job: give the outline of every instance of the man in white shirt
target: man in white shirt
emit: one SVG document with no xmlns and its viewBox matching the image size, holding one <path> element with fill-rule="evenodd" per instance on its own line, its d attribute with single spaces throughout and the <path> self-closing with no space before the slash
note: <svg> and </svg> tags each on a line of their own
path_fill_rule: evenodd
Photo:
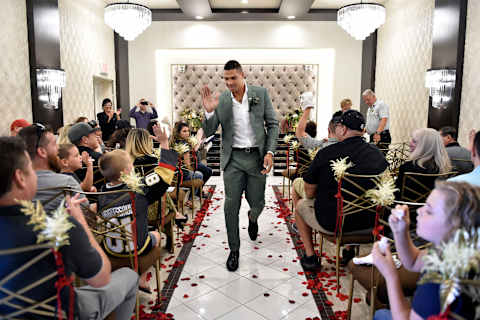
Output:
<svg viewBox="0 0 480 320">
<path fill-rule="evenodd" d="M 368 106 L 367 115 L 366 130 L 370 137 L 370 141 L 378 145 L 382 148 L 388 148 L 388 146 L 391 142 L 391 137 L 389 129 L 389 107 L 382 101 L 377 99 L 375 93 L 370 89 L 368 89 L 363 92 L 362 96 L 363 100 Z"/>
<path fill-rule="evenodd" d="M 240 243 L 239 230 L 239 212 L 243 191 L 250 207 L 248 232 L 251 240 L 256 240 L 258 232 L 258 225 L 257 220 L 263 209 L 265 202 L 264 194 L 265 190 L 266 176 L 271 170 L 273 163 L 273 154 L 275 150 L 278 133 L 278 124 L 277 117 L 265 88 L 246 85 L 241 65 L 236 60 L 229 60 L 224 67 L 224 79 L 228 89 L 220 95 L 213 95 L 207 86 L 202 89 L 203 105 L 207 115 L 203 125 L 206 137 L 214 134 L 220 124 L 222 128 L 221 167 L 223 174 L 225 189 L 225 201 L 224 208 L 229 246 L 231 251 L 226 264 L 228 271 L 234 271 L 238 268 Z"/>
</svg>

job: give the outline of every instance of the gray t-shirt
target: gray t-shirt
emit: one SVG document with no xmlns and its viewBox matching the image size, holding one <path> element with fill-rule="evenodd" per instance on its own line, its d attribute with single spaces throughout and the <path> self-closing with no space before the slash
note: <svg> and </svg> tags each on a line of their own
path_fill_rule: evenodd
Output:
<svg viewBox="0 0 480 320">
<path fill-rule="evenodd" d="M 387 118 L 387 121 L 384 130 L 389 130 L 389 108 L 382 100 L 377 100 L 373 106 L 368 108 L 367 113 L 366 131 L 369 135 L 375 133 L 378 128 L 381 118 Z"/>
<path fill-rule="evenodd" d="M 318 140 L 314 138 L 313 138 L 307 134 L 305 137 L 303 137 L 299 138 L 299 142 L 302 144 L 305 149 L 314 149 L 319 148 L 321 149 L 339 141 L 335 138 L 330 138 L 329 137 L 327 141 L 322 140 Z"/>
<path fill-rule="evenodd" d="M 60 188 L 69 188 L 77 190 L 82 191 L 79 183 L 71 176 L 63 174 L 56 173 L 52 171 L 48 170 L 37 170 L 36 173 L 38 178 L 37 187 L 37 192 L 35 196 L 34 201 L 40 200 L 46 212 L 48 212 L 56 209 L 64 198 L 63 194 L 58 195 L 55 199 L 55 196 L 61 192 Z M 46 190 L 44 189 L 57 188 L 59 190 Z M 84 197 L 84 194 L 79 197 Z M 47 204 L 44 203 L 48 201 Z M 51 201 L 48 200 L 54 199 Z"/>
</svg>

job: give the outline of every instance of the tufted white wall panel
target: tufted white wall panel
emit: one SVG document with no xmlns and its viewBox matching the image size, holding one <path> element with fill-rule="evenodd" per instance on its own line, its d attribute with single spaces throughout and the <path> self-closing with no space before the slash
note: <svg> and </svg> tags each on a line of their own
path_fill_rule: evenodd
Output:
<svg viewBox="0 0 480 320">
<path fill-rule="evenodd" d="M 378 98 L 386 102 L 390 107 L 390 114 L 391 120 L 390 125 L 393 142 L 408 141 L 413 130 L 427 125 L 428 105 L 428 91 L 424 85 L 425 71 L 431 67 L 432 45 L 432 23 L 434 4 L 434 0 L 412 0 L 406 1 L 390 0 L 385 3 L 387 12 L 386 23 L 379 29 L 377 47 L 376 84 L 376 93 Z"/>
<path fill-rule="evenodd" d="M 60 22 L 60 37 L 61 59 L 62 68 L 66 71 L 67 84 L 63 91 L 64 124 L 71 122 L 80 116 L 85 116 L 90 119 L 94 119 L 93 75 L 99 75 L 105 68 L 110 79 L 115 79 L 114 33 L 112 29 L 105 25 L 103 15 L 104 1 L 92 0 L 59 0 Z"/>
<path fill-rule="evenodd" d="M 306 91 L 311 91 L 316 95 L 318 66 L 313 64 L 310 68 L 304 68 L 304 65 L 252 65 L 246 64 L 242 66 L 248 84 L 265 87 L 267 89 L 273 105 L 279 117 L 283 117 L 288 113 L 298 109 L 299 102 L 298 98 L 300 94 Z M 227 89 L 223 78 L 223 65 L 173 65 L 172 68 L 173 85 L 172 92 L 174 111 L 173 118 L 175 122 L 179 119 L 179 115 L 186 107 L 190 107 L 198 111 L 203 110 L 202 105 L 200 90 L 204 85 L 208 85 L 210 89 L 220 93 Z M 185 66 L 184 73 L 180 70 Z"/>
<path fill-rule="evenodd" d="M 11 122 L 18 118 L 23 118 L 30 122 L 32 121 L 31 99 L 30 86 L 28 40 L 26 17 L 26 2 L 17 0 L 3 0 L 0 12 L 0 21 L 2 21 L 2 29 L 0 32 L 0 50 L 1 54 L 0 65 L 0 105 L 2 110 L 8 110 L 8 112 L 4 112 L 0 120 L 0 135 L 8 135 Z"/>
<path fill-rule="evenodd" d="M 468 1 L 467 18 L 467 25 L 465 45 L 462 92 L 459 128 L 459 141 L 461 145 L 468 146 L 468 132 L 472 129 L 480 130 L 479 118 L 480 110 L 480 105 L 478 97 L 478 93 L 480 88 L 480 78 L 478 74 L 480 67 L 480 44 L 478 40 L 480 35 L 480 1 Z"/>
</svg>

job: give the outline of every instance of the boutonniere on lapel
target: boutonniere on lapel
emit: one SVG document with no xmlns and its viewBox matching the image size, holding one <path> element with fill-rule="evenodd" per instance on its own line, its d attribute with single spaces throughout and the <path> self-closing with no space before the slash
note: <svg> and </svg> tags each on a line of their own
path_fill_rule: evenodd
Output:
<svg viewBox="0 0 480 320">
<path fill-rule="evenodd" d="M 260 100 L 260 98 L 255 95 L 254 95 L 248 98 L 248 100 L 249 110 L 247 111 L 251 112 L 252 105 L 253 106 L 254 106 L 258 104 Z"/>
</svg>

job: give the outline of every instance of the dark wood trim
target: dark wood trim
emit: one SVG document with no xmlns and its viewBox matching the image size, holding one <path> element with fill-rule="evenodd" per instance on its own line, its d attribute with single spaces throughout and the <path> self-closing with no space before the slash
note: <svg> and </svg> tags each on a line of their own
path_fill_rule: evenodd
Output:
<svg viewBox="0 0 480 320">
<path fill-rule="evenodd" d="M 428 127 L 438 129 L 444 126 L 452 126 L 458 129 L 460 110 L 462 86 L 464 56 L 465 36 L 466 34 L 467 0 L 436 0 L 433 25 L 433 37 L 432 64 L 431 68 L 456 68 L 456 84 L 453 98 L 449 104 L 445 109 L 432 108 L 431 98 L 429 99 L 428 120 Z M 435 16 L 441 14 L 441 19 L 436 19 Z"/>
<path fill-rule="evenodd" d="M 371 89 L 375 91 L 375 82 L 376 64 L 377 42 L 377 31 L 376 31 L 365 39 L 362 44 L 362 62 L 361 81 L 360 104 L 360 110 L 365 116 L 367 111 L 368 107 L 363 101 L 361 94 L 367 89 Z"/>
<path fill-rule="evenodd" d="M 333 9 L 312 9 L 306 14 L 293 20 L 288 20 L 287 18 L 280 16 L 278 9 L 213 9 L 211 15 L 202 20 L 197 20 L 193 17 L 187 16 L 179 9 L 152 9 L 152 21 L 336 21 L 337 17 L 337 10 Z M 240 12 L 245 10 L 249 12 L 245 14 Z"/>
<path fill-rule="evenodd" d="M 125 40 L 116 33 L 114 33 L 115 60 L 116 82 L 116 106 L 122 108 L 122 119 L 128 119 L 128 115 L 130 107 L 129 92 L 129 76 L 128 45 L 128 41 Z"/>
<path fill-rule="evenodd" d="M 63 125 L 63 115 L 62 100 L 60 97 L 57 109 L 51 109 L 38 98 L 42 94 L 37 86 L 36 67 L 61 68 L 60 53 L 60 25 L 58 5 L 58 0 L 26 0 L 26 6 L 30 71 L 30 77 L 32 108 L 33 121 L 49 125 L 55 130 Z"/>
</svg>

